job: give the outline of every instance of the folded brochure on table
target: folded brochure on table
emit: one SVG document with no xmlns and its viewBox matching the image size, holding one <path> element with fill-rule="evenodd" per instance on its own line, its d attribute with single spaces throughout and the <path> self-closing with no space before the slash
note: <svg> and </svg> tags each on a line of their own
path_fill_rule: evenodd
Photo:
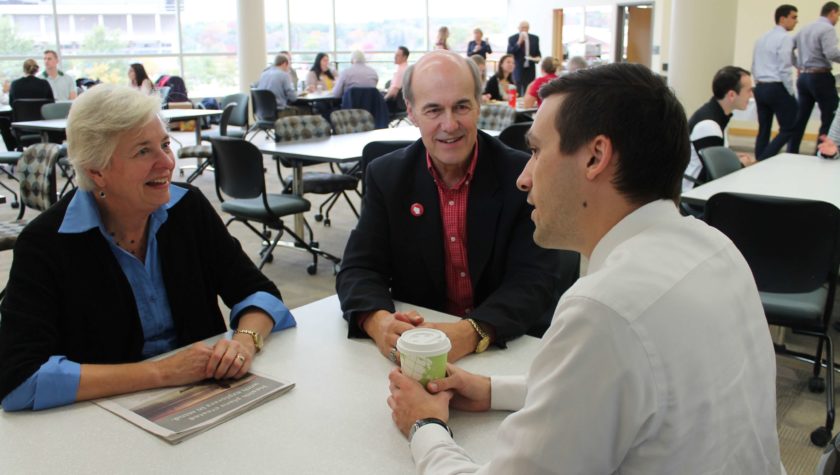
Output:
<svg viewBox="0 0 840 475">
<path fill-rule="evenodd" d="M 260 374 L 250 373 L 238 380 L 219 380 L 209 379 L 183 387 L 157 389 L 97 400 L 96 404 L 109 411 L 173 444 L 211 428 L 283 394 L 294 387 L 294 383 L 282 382 Z"/>
</svg>

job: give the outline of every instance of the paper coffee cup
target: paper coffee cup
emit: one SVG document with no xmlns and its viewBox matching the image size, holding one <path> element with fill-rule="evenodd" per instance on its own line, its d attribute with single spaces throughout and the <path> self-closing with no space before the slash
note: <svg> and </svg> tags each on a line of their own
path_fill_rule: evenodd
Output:
<svg viewBox="0 0 840 475">
<path fill-rule="evenodd" d="M 428 328 L 416 328 L 403 333 L 397 341 L 396 347 L 400 354 L 401 368 L 403 373 L 420 382 L 424 387 L 430 380 L 441 379 L 446 375 L 446 365 L 448 352 L 451 348 L 451 343 L 446 334 L 440 330 Z"/>
</svg>

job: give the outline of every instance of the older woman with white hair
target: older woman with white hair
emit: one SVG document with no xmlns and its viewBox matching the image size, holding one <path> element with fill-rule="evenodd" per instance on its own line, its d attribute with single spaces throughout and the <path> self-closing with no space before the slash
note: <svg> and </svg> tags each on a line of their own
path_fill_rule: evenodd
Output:
<svg viewBox="0 0 840 475">
<path fill-rule="evenodd" d="M 80 187 L 29 223 L 17 241 L 6 297 L 0 305 L 0 396 L 4 410 L 40 409 L 151 388 L 189 384 L 207 378 L 239 378 L 246 374 L 269 332 L 296 325 L 275 285 L 260 273 L 225 227 L 215 210 L 197 188 L 171 184 L 174 160 L 166 125 L 159 115 L 159 100 L 123 86 L 99 85 L 79 96 L 71 109 L 67 124 L 68 150 Z M 226 326 L 217 302 L 219 295 L 230 309 L 231 335 L 209 346 L 200 340 L 225 332 Z M 173 355 L 153 361 L 143 360 L 191 344 Z"/>
</svg>

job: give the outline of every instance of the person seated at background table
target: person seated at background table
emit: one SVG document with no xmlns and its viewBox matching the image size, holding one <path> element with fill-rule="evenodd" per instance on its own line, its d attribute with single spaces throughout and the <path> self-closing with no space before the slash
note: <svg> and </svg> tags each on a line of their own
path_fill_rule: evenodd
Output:
<svg viewBox="0 0 840 475">
<path fill-rule="evenodd" d="M 289 68 L 287 72 L 289 75 L 294 89 L 298 91 L 299 85 L 299 79 L 293 65 L 292 60 L 292 56 L 290 52 L 285 50 L 278 53 L 287 57 L 289 62 Z"/>
<path fill-rule="evenodd" d="M 474 38 L 468 44 L 467 53 L 467 57 L 470 57 L 474 55 L 478 55 L 486 60 L 486 54 L 491 54 L 492 50 L 490 45 L 487 41 L 483 40 L 483 32 L 480 28 L 476 28 L 473 30 Z"/>
<path fill-rule="evenodd" d="M 276 102 L 276 108 L 278 112 L 278 117 L 282 117 L 290 115 L 299 115 L 303 111 L 290 103 L 297 100 L 297 94 L 289 74 L 290 64 L 288 57 L 280 52 L 275 57 L 273 66 L 262 73 L 258 82 L 256 88 L 268 90 L 274 94 Z"/>
<path fill-rule="evenodd" d="M 486 75 L 486 59 L 479 55 L 473 55 L 468 58 L 475 63 L 479 70 L 480 74 L 480 82 L 482 90 L 483 91 L 487 80 Z M 481 102 L 485 103 L 490 100 L 490 94 L 483 93 L 481 97 Z"/>
<path fill-rule="evenodd" d="M 0 91 L 0 105 L 9 105 L 9 94 L 11 83 L 10 79 L 4 79 L 2 85 L 2 91 Z"/>
<path fill-rule="evenodd" d="M 378 83 L 378 73 L 372 68 L 366 64 L 365 54 L 358 50 L 351 52 L 351 66 L 340 73 L 339 78 L 333 89 L 333 97 L 341 98 L 344 92 L 349 89 L 355 87 L 369 87 L 376 88 Z"/>
<path fill-rule="evenodd" d="M 500 59 L 498 63 L 498 68 L 495 74 L 489 78 L 484 88 L 484 94 L 489 94 L 490 100 L 503 101 L 507 101 L 509 97 L 508 95 L 509 87 L 512 85 L 516 87 L 513 76 L 514 66 L 515 68 L 513 55 L 505 54 Z"/>
<path fill-rule="evenodd" d="M 759 294 L 750 268 L 730 239 L 701 221 L 679 214 L 680 180 L 690 154 L 685 111 L 663 79 L 639 64 L 615 63 L 565 76 L 541 88 L 544 101 L 527 136 L 533 155 L 517 182 L 533 205 L 534 239 L 543 248 L 576 250 L 589 258 L 588 272 L 563 295 L 526 376 L 478 376 L 450 364 L 447 377 L 422 386 L 395 369 L 389 374 L 391 395 L 387 400 L 397 427 L 410 438 L 410 448 L 419 473 L 580 474 L 779 474 L 782 470 L 776 424 L 775 355 Z M 481 467 L 456 443 L 447 427 L 451 408 L 465 411 L 516 410 L 500 424 L 492 459 Z"/>
<path fill-rule="evenodd" d="M 23 68 L 24 76 L 12 81 L 9 90 L 9 104 L 14 108 L 14 101 L 20 99 L 45 99 L 51 101 L 55 101 L 52 89 L 47 81 L 36 76 L 40 68 L 35 59 L 26 59 L 23 64 Z"/>
<path fill-rule="evenodd" d="M 543 74 L 532 82 L 527 89 L 523 101 L 523 107 L 530 108 L 539 107 L 543 101 L 539 96 L 539 89 L 545 84 L 557 78 L 556 72 L 557 64 L 557 60 L 552 57 L 545 57 L 541 62 L 541 70 Z"/>
<path fill-rule="evenodd" d="M 753 94 L 753 87 L 750 72 L 737 66 L 725 66 L 716 72 L 712 82 L 713 97 L 692 114 L 688 122 L 691 144 L 691 157 L 684 174 L 702 182 L 707 180 L 699 154 L 704 148 L 727 145 L 725 130 L 732 116 L 734 110 L 744 110 L 748 107 L 749 101 Z M 737 153 L 742 166 L 752 165 L 756 162 L 755 157 L 746 153 Z M 696 186 L 694 182 L 685 177 L 682 186 L 684 192 Z"/>
<path fill-rule="evenodd" d="M 141 63 L 132 63 L 129 68 L 128 73 L 128 77 L 130 82 L 130 86 L 142 92 L 147 95 L 151 95 L 155 90 L 154 85 L 150 79 L 144 67 Z"/>
<path fill-rule="evenodd" d="M 44 79 L 48 81 L 53 91 L 54 96 L 57 101 L 61 101 L 74 100 L 77 96 L 77 88 L 75 80 L 72 76 L 58 69 L 60 61 L 57 52 L 53 50 L 46 50 L 44 53 L 44 59 L 45 69 L 41 76 Z"/>
<path fill-rule="evenodd" d="M 0 136 L 2 136 L 6 150 L 11 151 L 17 147 L 17 141 L 12 132 L 11 127 L 11 115 L 10 111 L 0 115 Z M 5 78 L 2 85 L 2 91 L 0 94 L 0 105 L 9 105 L 9 93 L 11 81 Z"/>
<path fill-rule="evenodd" d="M 390 112 L 396 112 L 404 110 L 404 101 L 398 97 L 402 88 L 402 79 L 408 66 L 408 58 L 410 53 L 407 47 L 403 46 L 399 46 L 396 51 L 394 57 L 394 62 L 397 66 L 387 91 L 384 96 L 385 100 Z"/>
<path fill-rule="evenodd" d="M 79 96 L 71 110 L 67 126 L 69 156 L 80 186 L 31 222 L 17 239 L 6 295 L 0 306 L 0 396 L 4 410 L 40 409 L 157 387 L 184 385 L 208 378 L 239 378 L 246 374 L 268 333 L 296 324 L 275 285 L 259 272 L 227 230 L 209 201 L 195 187 L 170 184 L 175 161 L 158 99 L 124 86 L 100 85 Z M 223 338 L 210 347 L 200 341 L 227 330 L 218 305 L 219 295 L 231 310 L 230 327 L 236 330 L 231 339 Z M 140 361 L 192 343 L 188 348 L 158 361 Z"/>
<path fill-rule="evenodd" d="M 448 40 L 450 32 L 447 26 L 441 26 L 438 31 L 437 37 L 434 49 L 437 50 L 449 50 Z"/>
<path fill-rule="evenodd" d="M 336 77 L 336 73 L 330 67 L 329 56 L 325 53 L 318 53 L 315 58 L 313 65 L 310 69 L 306 79 L 307 91 L 314 92 L 320 88 L 321 91 L 328 91 L 332 90 Z"/>
<path fill-rule="evenodd" d="M 559 296 L 560 254 L 538 248 L 530 238 L 534 228 L 528 217 L 532 209 L 525 201 L 525 196 L 513 184 L 528 158 L 477 129 L 480 89 L 478 69 L 473 62 L 451 51 L 437 51 L 426 54 L 406 71 L 403 85 L 409 119 L 420 128 L 421 138 L 408 147 L 377 159 L 366 168 L 366 188 L 359 221 L 348 239 L 336 285 L 349 337 L 372 337 L 381 353 L 396 362 L 395 342 L 402 332 L 420 325 L 435 327 L 447 333 L 453 345 L 449 357 L 453 361 L 471 353 L 484 351 L 491 342 L 503 347 L 508 340 L 523 335 L 552 309 Z M 395 313 L 394 300 L 442 311 L 465 318 L 457 323 L 426 323 L 418 313 Z"/>
<path fill-rule="evenodd" d="M 589 66 L 585 58 L 579 56 L 575 56 L 570 58 L 567 65 L 565 74 L 570 74 L 583 69 L 587 69 Z"/>
</svg>

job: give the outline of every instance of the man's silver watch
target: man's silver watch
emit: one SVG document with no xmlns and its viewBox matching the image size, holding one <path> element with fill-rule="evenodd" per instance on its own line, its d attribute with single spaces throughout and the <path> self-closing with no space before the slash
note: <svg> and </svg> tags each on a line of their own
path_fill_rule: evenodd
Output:
<svg viewBox="0 0 840 475">
<path fill-rule="evenodd" d="M 425 425 L 430 424 L 436 424 L 441 426 L 445 428 L 448 432 L 450 436 L 454 438 L 453 432 L 445 422 L 440 419 L 436 418 L 426 418 L 422 419 L 417 419 L 410 429 L 408 437 L 409 444 L 410 443 L 414 435 L 419 428 Z"/>
</svg>

